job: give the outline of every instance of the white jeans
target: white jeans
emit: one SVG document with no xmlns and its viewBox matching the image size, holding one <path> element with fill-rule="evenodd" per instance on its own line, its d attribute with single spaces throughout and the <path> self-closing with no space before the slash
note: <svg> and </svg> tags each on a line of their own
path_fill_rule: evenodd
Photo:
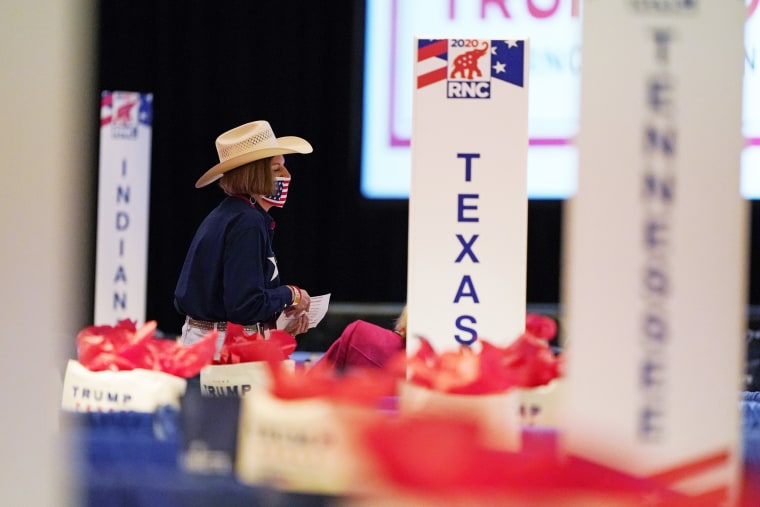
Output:
<svg viewBox="0 0 760 507">
<path fill-rule="evenodd" d="M 185 323 L 183 324 L 182 333 L 179 339 L 179 343 L 183 345 L 191 345 L 200 341 L 212 330 L 210 330 L 194 326 L 189 323 L 189 317 L 186 317 Z M 222 330 L 216 329 L 218 333 L 216 344 L 215 360 L 219 360 L 222 347 L 224 343 L 226 332 Z M 269 330 L 265 330 L 261 333 L 265 340 L 269 338 Z M 249 334 L 258 331 L 252 328 L 244 328 L 245 332 Z M 217 328 L 215 324 L 213 328 Z"/>
<path fill-rule="evenodd" d="M 185 345 L 192 345 L 202 340 L 211 331 L 190 325 L 189 322 L 189 318 L 186 318 L 185 322 L 182 328 L 182 333 L 178 343 Z M 216 342 L 216 350 L 214 358 L 215 360 L 219 360 L 221 351 L 225 337 L 225 331 L 217 330 L 218 334 Z"/>
</svg>

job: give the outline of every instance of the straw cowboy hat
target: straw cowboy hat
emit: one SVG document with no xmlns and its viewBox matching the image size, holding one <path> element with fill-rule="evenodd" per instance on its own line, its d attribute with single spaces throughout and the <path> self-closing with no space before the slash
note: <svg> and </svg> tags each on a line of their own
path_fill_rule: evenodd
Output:
<svg viewBox="0 0 760 507">
<path fill-rule="evenodd" d="M 220 162 L 214 166 L 201 176 L 195 184 L 195 188 L 201 188 L 221 178 L 224 173 L 253 161 L 279 155 L 294 153 L 308 154 L 312 152 L 313 148 L 306 140 L 294 136 L 276 137 L 268 121 L 254 121 L 232 129 L 220 135 L 216 140 L 216 147 Z"/>
</svg>

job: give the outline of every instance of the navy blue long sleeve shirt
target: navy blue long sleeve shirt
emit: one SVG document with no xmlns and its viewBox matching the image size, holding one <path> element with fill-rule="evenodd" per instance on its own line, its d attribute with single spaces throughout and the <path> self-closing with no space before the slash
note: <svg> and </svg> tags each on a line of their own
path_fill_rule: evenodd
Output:
<svg viewBox="0 0 760 507">
<path fill-rule="evenodd" d="M 292 293 L 287 285 L 281 285 L 272 243 L 274 231 L 274 221 L 270 215 L 257 205 L 253 205 L 246 199 L 235 197 L 227 197 L 206 217 L 199 227 L 188 250 L 175 291 L 175 307 L 181 313 L 196 319 L 250 325 L 275 319 L 279 313 L 292 302 Z"/>
</svg>

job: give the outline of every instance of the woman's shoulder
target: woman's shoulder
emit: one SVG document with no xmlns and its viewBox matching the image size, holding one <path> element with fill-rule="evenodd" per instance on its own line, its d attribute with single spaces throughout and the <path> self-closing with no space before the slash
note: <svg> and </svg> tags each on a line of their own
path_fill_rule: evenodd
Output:
<svg viewBox="0 0 760 507">
<path fill-rule="evenodd" d="M 214 212 L 225 219 L 226 221 L 239 227 L 256 227 L 264 225 L 268 222 L 267 217 L 260 211 L 252 206 L 247 202 L 241 199 L 233 197 L 227 197 L 218 205 Z"/>
<path fill-rule="evenodd" d="M 215 211 L 223 214 L 240 215 L 246 215 L 255 216 L 260 215 L 254 207 L 246 200 L 232 196 L 227 196 L 218 204 Z"/>
</svg>

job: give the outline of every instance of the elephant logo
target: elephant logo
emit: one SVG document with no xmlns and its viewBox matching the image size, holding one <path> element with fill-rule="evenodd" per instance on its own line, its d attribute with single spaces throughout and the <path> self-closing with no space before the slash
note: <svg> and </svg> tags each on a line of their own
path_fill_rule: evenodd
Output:
<svg viewBox="0 0 760 507">
<path fill-rule="evenodd" d="M 131 111 L 137 104 L 137 100 L 132 100 L 118 106 L 116 110 L 116 115 L 114 119 L 114 123 L 127 124 L 132 123 L 132 118 Z"/>
<path fill-rule="evenodd" d="M 478 59 L 488 52 L 489 44 L 487 41 L 483 41 L 483 45 L 482 48 L 476 48 L 456 56 L 453 63 L 453 68 L 450 74 L 450 79 L 455 79 L 458 74 L 461 79 L 473 79 L 475 75 L 478 77 L 482 77 L 482 73 L 478 66 Z"/>
</svg>

